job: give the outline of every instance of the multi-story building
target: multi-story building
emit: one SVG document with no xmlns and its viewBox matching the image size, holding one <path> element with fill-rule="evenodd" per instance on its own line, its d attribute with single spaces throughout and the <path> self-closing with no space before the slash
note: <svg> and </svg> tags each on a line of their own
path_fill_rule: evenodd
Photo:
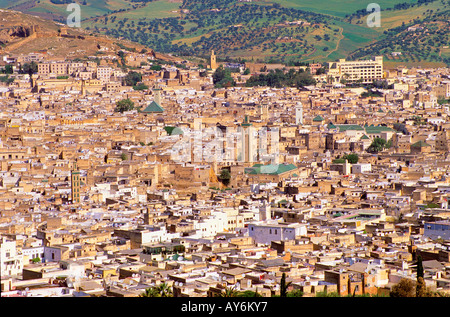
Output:
<svg viewBox="0 0 450 317">
<path fill-rule="evenodd" d="M 60 75 L 67 75 L 69 72 L 69 63 L 65 62 L 61 62 L 57 61 L 59 62 L 49 62 L 39 63 L 38 66 L 38 74 L 41 75 L 47 75 L 51 74 Z"/>
<path fill-rule="evenodd" d="M 108 83 L 110 80 L 113 73 L 113 69 L 110 67 L 97 67 L 96 74 L 96 78 L 103 82 L 104 83 Z"/>
<path fill-rule="evenodd" d="M 1 276 L 13 276 L 22 273 L 23 265 L 23 256 L 17 250 L 16 245 L 16 241 L 9 241 L 6 237 L 2 237 L 0 241 L 0 256 Z"/>
<path fill-rule="evenodd" d="M 372 82 L 375 80 L 383 78 L 383 56 L 375 56 L 372 60 L 354 61 L 346 61 L 345 59 L 341 59 L 337 62 L 330 63 L 328 75 L 332 77 L 335 82 L 340 82 L 341 80 L 345 80 L 348 82 L 352 82 L 361 81 L 364 83 Z"/>
</svg>

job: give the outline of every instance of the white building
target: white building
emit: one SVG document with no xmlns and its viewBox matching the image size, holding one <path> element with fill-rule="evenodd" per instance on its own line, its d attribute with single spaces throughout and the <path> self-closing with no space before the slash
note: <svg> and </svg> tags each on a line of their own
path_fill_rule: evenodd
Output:
<svg viewBox="0 0 450 317">
<path fill-rule="evenodd" d="M 23 260 L 25 263 L 29 263 L 31 260 L 39 258 L 42 262 L 44 258 L 44 253 L 45 247 L 43 246 L 34 246 L 36 247 L 23 248 L 22 250 Z"/>
<path fill-rule="evenodd" d="M 17 251 L 16 245 L 16 241 L 9 241 L 4 237 L 2 237 L 0 245 L 0 260 L 1 276 L 11 276 L 21 274 L 23 269 L 23 255 Z"/>
<path fill-rule="evenodd" d="M 227 213 L 219 211 L 212 211 L 210 216 L 202 219 L 194 223 L 194 228 L 196 231 L 195 238 L 209 238 L 214 237 L 217 233 L 224 232 L 227 227 L 228 229 L 228 218 Z"/>
<path fill-rule="evenodd" d="M 248 225 L 248 235 L 254 239 L 255 243 L 264 244 L 269 244 L 273 241 L 277 241 L 292 240 L 299 236 L 307 236 L 307 229 L 306 224 L 292 223 L 293 224 L 284 225 L 276 223 L 272 223 L 269 221 L 264 222 L 254 223 Z"/>
<path fill-rule="evenodd" d="M 369 163 L 358 163 L 356 164 L 352 164 L 352 173 L 355 174 L 359 174 L 369 172 L 371 172 L 371 164 Z"/>
</svg>

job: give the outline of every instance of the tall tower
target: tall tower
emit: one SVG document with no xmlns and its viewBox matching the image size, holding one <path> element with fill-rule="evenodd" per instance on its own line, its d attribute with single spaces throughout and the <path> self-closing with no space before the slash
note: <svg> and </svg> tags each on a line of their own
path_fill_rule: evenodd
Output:
<svg viewBox="0 0 450 317">
<path fill-rule="evenodd" d="M 153 89 L 154 95 L 154 100 L 160 107 L 161 105 L 161 88 L 158 86 L 157 86 Z"/>
<path fill-rule="evenodd" d="M 303 107 L 301 102 L 298 102 L 295 109 L 296 113 L 296 125 L 303 125 Z"/>
<path fill-rule="evenodd" d="M 214 50 L 211 51 L 210 62 L 210 67 L 212 70 L 216 70 L 217 68 L 216 55 L 215 57 Z"/>
<path fill-rule="evenodd" d="M 248 122 L 248 118 L 246 115 L 244 121 L 241 125 L 242 130 L 241 131 L 241 140 L 242 160 L 245 162 L 254 162 L 255 158 L 256 151 L 255 150 L 255 146 L 256 146 L 254 138 L 254 128 L 252 124 Z"/>
<path fill-rule="evenodd" d="M 80 173 L 77 166 L 77 164 L 75 161 L 73 170 L 71 172 L 71 194 L 72 204 L 80 203 L 80 187 L 81 189 L 80 182 L 81 182 L 80 177 Z"/>
<path fill-rule="evenodd" d="M 268 117 L 268 105 L 264 103 L 258 106 L 258 114 L 260 118 L 260 120 L 265 121 L 267 121 Z"/>
<path fill-rule="evenodd" d="M 81 85 L 81 94 L 82 96 L 86 96 L 86 92 L 85 81 L 83 78 Z"/>
</svg>

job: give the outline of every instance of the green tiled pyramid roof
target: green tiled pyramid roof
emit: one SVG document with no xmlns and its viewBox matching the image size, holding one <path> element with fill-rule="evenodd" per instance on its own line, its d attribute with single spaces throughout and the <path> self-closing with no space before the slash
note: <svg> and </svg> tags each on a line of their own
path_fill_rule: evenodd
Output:
<svg viewBox="0 0 450 317">
<path fill-rule="evenodd" d="M 421 140 L 411 145 L 411 147 L 429 147 L 430 145 Z"/>
<path fill-rule="evenodd" d="M 315 122 L 323 121 L 324 120 L 323 117 L 322 117 L 319 115 L 318 115 L 312 120 Z"/>
<path fill-rule="evenodd" d="M 159 104 L 154 101 L 152 101 L 142 112 L 160 113 L 164 112 L 164 110 Z"/>
<path fill-rule="evenodd" d="M 329 129 L 336 129 L 337 128 L 333 123 L 329 123 L 327 127 Z"/>
</svg>

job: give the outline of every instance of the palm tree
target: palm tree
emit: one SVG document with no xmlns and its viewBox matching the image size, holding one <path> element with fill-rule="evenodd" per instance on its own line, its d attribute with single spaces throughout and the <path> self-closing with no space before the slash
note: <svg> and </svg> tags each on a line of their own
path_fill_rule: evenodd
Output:
<svg viewBox="0 0 450 317">
<path fill-rule="evenodd" d="M 238 297 L 238 293 L 240 293 L 236 290 L 235 286 L 231 287 L 226 287 L 221 293 L 216 296 L 218 297 Z"/>
<path fill-rule="evenodd" d="M 157 291 L 155 287 L 150 287 L 145 289 L 144 293 L 140 294 L 139 297 L 159 297 L 159 293 Z"/>
<path fill-rule="evenodd" d="M 169 285 L 164 282 L 160 284 L 159 284 L 157 288 L 158 291 L 160 295 L 160 297 L 173 297 L 173 294 L 172 289 Z"/>
<path fill-rule="evenodd" d="M 156 286 L 155 286 L 145 289 L 145 292 L 140 295 L 140 297 L 173 297 L 173 294 L 172 289 L 169 285 L 164 282 L 160 284 Z"/>
</svg>

